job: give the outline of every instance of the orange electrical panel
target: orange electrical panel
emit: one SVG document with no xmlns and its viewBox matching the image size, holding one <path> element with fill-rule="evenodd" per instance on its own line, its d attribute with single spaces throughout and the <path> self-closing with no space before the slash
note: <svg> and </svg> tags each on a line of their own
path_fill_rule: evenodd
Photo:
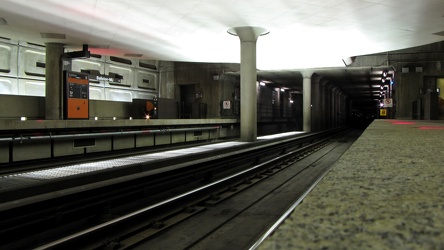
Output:
<svg viewBox="0 0 444 250">
<path fill-rule="evenodd" d="M 88 75 L 76 72 L 71 72 L 65 71 L 65 78 L 65 113 L 64 115 L 65 119 L 89 119 L 89 82 Z"/>
</svg>

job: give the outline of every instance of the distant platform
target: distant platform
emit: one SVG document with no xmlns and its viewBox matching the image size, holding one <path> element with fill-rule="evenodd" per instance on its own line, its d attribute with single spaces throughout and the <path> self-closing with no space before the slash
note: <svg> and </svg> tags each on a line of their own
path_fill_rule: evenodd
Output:
<svg viewBox="0 0 444 250">
<path fill-rule="evenodd" d="M 182 126 L 199 125 L 216 124 L 221 125 L 238 123 L 238 119 L 131 119 L 120 119 L 112 120 L 114 119 L 82 120 L 28 120 L 22 121 L 19 119 L 10 119 L 0 120 L 0 130 L 23 130 L 52 129 L 79 128 L 101 128 L 105 127 L 109 128 L 118 127 L 116 128 L 125 127 L 135 127 L 158 126 Z"/>
<path fill-rule="evenodd" d="M 296 208 L 292 214 L 281 224 L 277 230 L 260 245 L 259 249 L 444 249 L 444 121 L 392 120 L 375 120 L 361 136 L 337 162 L 318 184 Z"/>
</svg>

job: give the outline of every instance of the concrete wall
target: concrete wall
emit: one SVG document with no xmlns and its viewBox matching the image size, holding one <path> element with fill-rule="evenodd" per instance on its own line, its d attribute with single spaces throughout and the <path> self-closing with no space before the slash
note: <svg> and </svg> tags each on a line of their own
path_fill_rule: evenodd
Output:
<svg viewBox="0 0 444 250">
<path fill-rule="evenodd" d="M 411 119 L 413 115 L 412 112 L 412 103 L 420 99 L 423 101 L 427 92 L 436 92 L 436 83 L 439 79 L 444 77 L 444 41 L 436 43 L 412 48 L 365 56 L 358 56 L 355 61 L 351 66 L 353 67 L 366 66 L 379 66 L 383 65 L 392 66 L 396 71 L 394 85 L 393 85 L 395 93 L 394 97 L 395 109 L 395 117 L 399 119 Z"/>
<path fill-rule="evenodd" d="M 176 98 L 176 88 L 175 79 L 174 72 L 175 74 L 174 67 L 174 62 L 159 61 L 159 66 L 159 98 L 174 99 Z"/>
<path fill-rule="evenodd" d="M 200 141 L 204 141 L 235 137 L 239 137 L 239 127 L 237 123 L 220 124 L 220 129 L 207 129 L 199 131 L 181 131 L 165 130 L 165 132 L 153 133 L 147 133 L 133 135 L 127 134 L 121 134 L 102 136 L 93 135 L 86 139 L 91 143 L 79 145 L 78 140 L 84 140 L 77 137 L 67 138 L 35 139 L 26 139 L 30 136 L 43 136 L 51 134 L 56 136 L 66 130 L 51 129 L 39 130 L 22 130 L 23 139 L 17 139 L 13 141 L 0 141 L 0 166 L 13 162 L 20 162 L 30 160 L 46 159 L 54 157 L 64 157 L 77 156 L 99 152 L 107 152 L 128 149 L 144 148 L 148 149 L 160 145 L 168 145 Z M 108 128 L 106 132 L 119 132 L 122 127 L 116 128 Z M 90 128 L 88 129 L 95 133 L 104 132 L 99 128 Z M 20 135 L 12 135 L 3 134 L 3 137 L 8 138 L 16 137 Z M 72 128 L 73 133 L 87 133 L 80 131 Z M 126 131 L 131 128 L 123 128 Z M 137 126 L 134 130 L 138 130 Z"/>
<path fill-rule="evenodd" d="M 45 101 L 44 97 L 28 96 L 6 95 L 0 95 L 0 119 L 20 119 L 20 117 L 26 117 L 29 119 L 44 119 L 45 115 Z"/>
<path fill-rule="evenodd" d="M 217 118 L 221 117 L 221 102 L 227 98 L 227 93 L 231 93 L 234 92 L 233 79 L 229 77 L 225 77 L 224 74 L 230 72 L 236 72 L 240 70 L 240 64 L 209 63 L 197 63 L 175 62 L 175 79 L 176 85 L 194 85 L 196 93 L 201 94 L 201 97 L 194 99 L 196 103 L 207 103 L 207 118 Z M 180 93 L 176 93 L 176 99 L 180 99 Z"/>
</svg>

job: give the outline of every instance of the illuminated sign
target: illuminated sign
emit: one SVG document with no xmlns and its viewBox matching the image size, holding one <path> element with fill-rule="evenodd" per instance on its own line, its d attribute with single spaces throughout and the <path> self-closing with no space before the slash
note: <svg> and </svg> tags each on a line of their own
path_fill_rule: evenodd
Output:
<svg viewBox="0 0 444 250">
<path fill-rule="evenodd" d="M 383 99 L 383 107 L 393 107 L 393 99 L 391 98 L 385 98 L 387 99 Z"/>
</svg>

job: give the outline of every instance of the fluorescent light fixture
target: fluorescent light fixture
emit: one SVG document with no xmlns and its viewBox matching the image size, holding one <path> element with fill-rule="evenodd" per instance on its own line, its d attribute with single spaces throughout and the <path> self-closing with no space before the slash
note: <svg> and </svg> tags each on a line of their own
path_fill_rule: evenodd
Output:
<svg viewBox="0 0 444 250">
<path fill-rule="evenodd" d="M 264 82 L 260 82 L 260 86 L 265 86 L 266 84 Z"/>
<path fill-rule="evenodd" d="M 94 117 L 94 121 L 95 119 L 97 122 L 98 118 L 99 117 Z"/>
<path fill-rule="evenodd" d="M 21 117 L 20 120 L 22 121 L 26 121 L 27 119 L 27 117 Z"/>
</svg>

